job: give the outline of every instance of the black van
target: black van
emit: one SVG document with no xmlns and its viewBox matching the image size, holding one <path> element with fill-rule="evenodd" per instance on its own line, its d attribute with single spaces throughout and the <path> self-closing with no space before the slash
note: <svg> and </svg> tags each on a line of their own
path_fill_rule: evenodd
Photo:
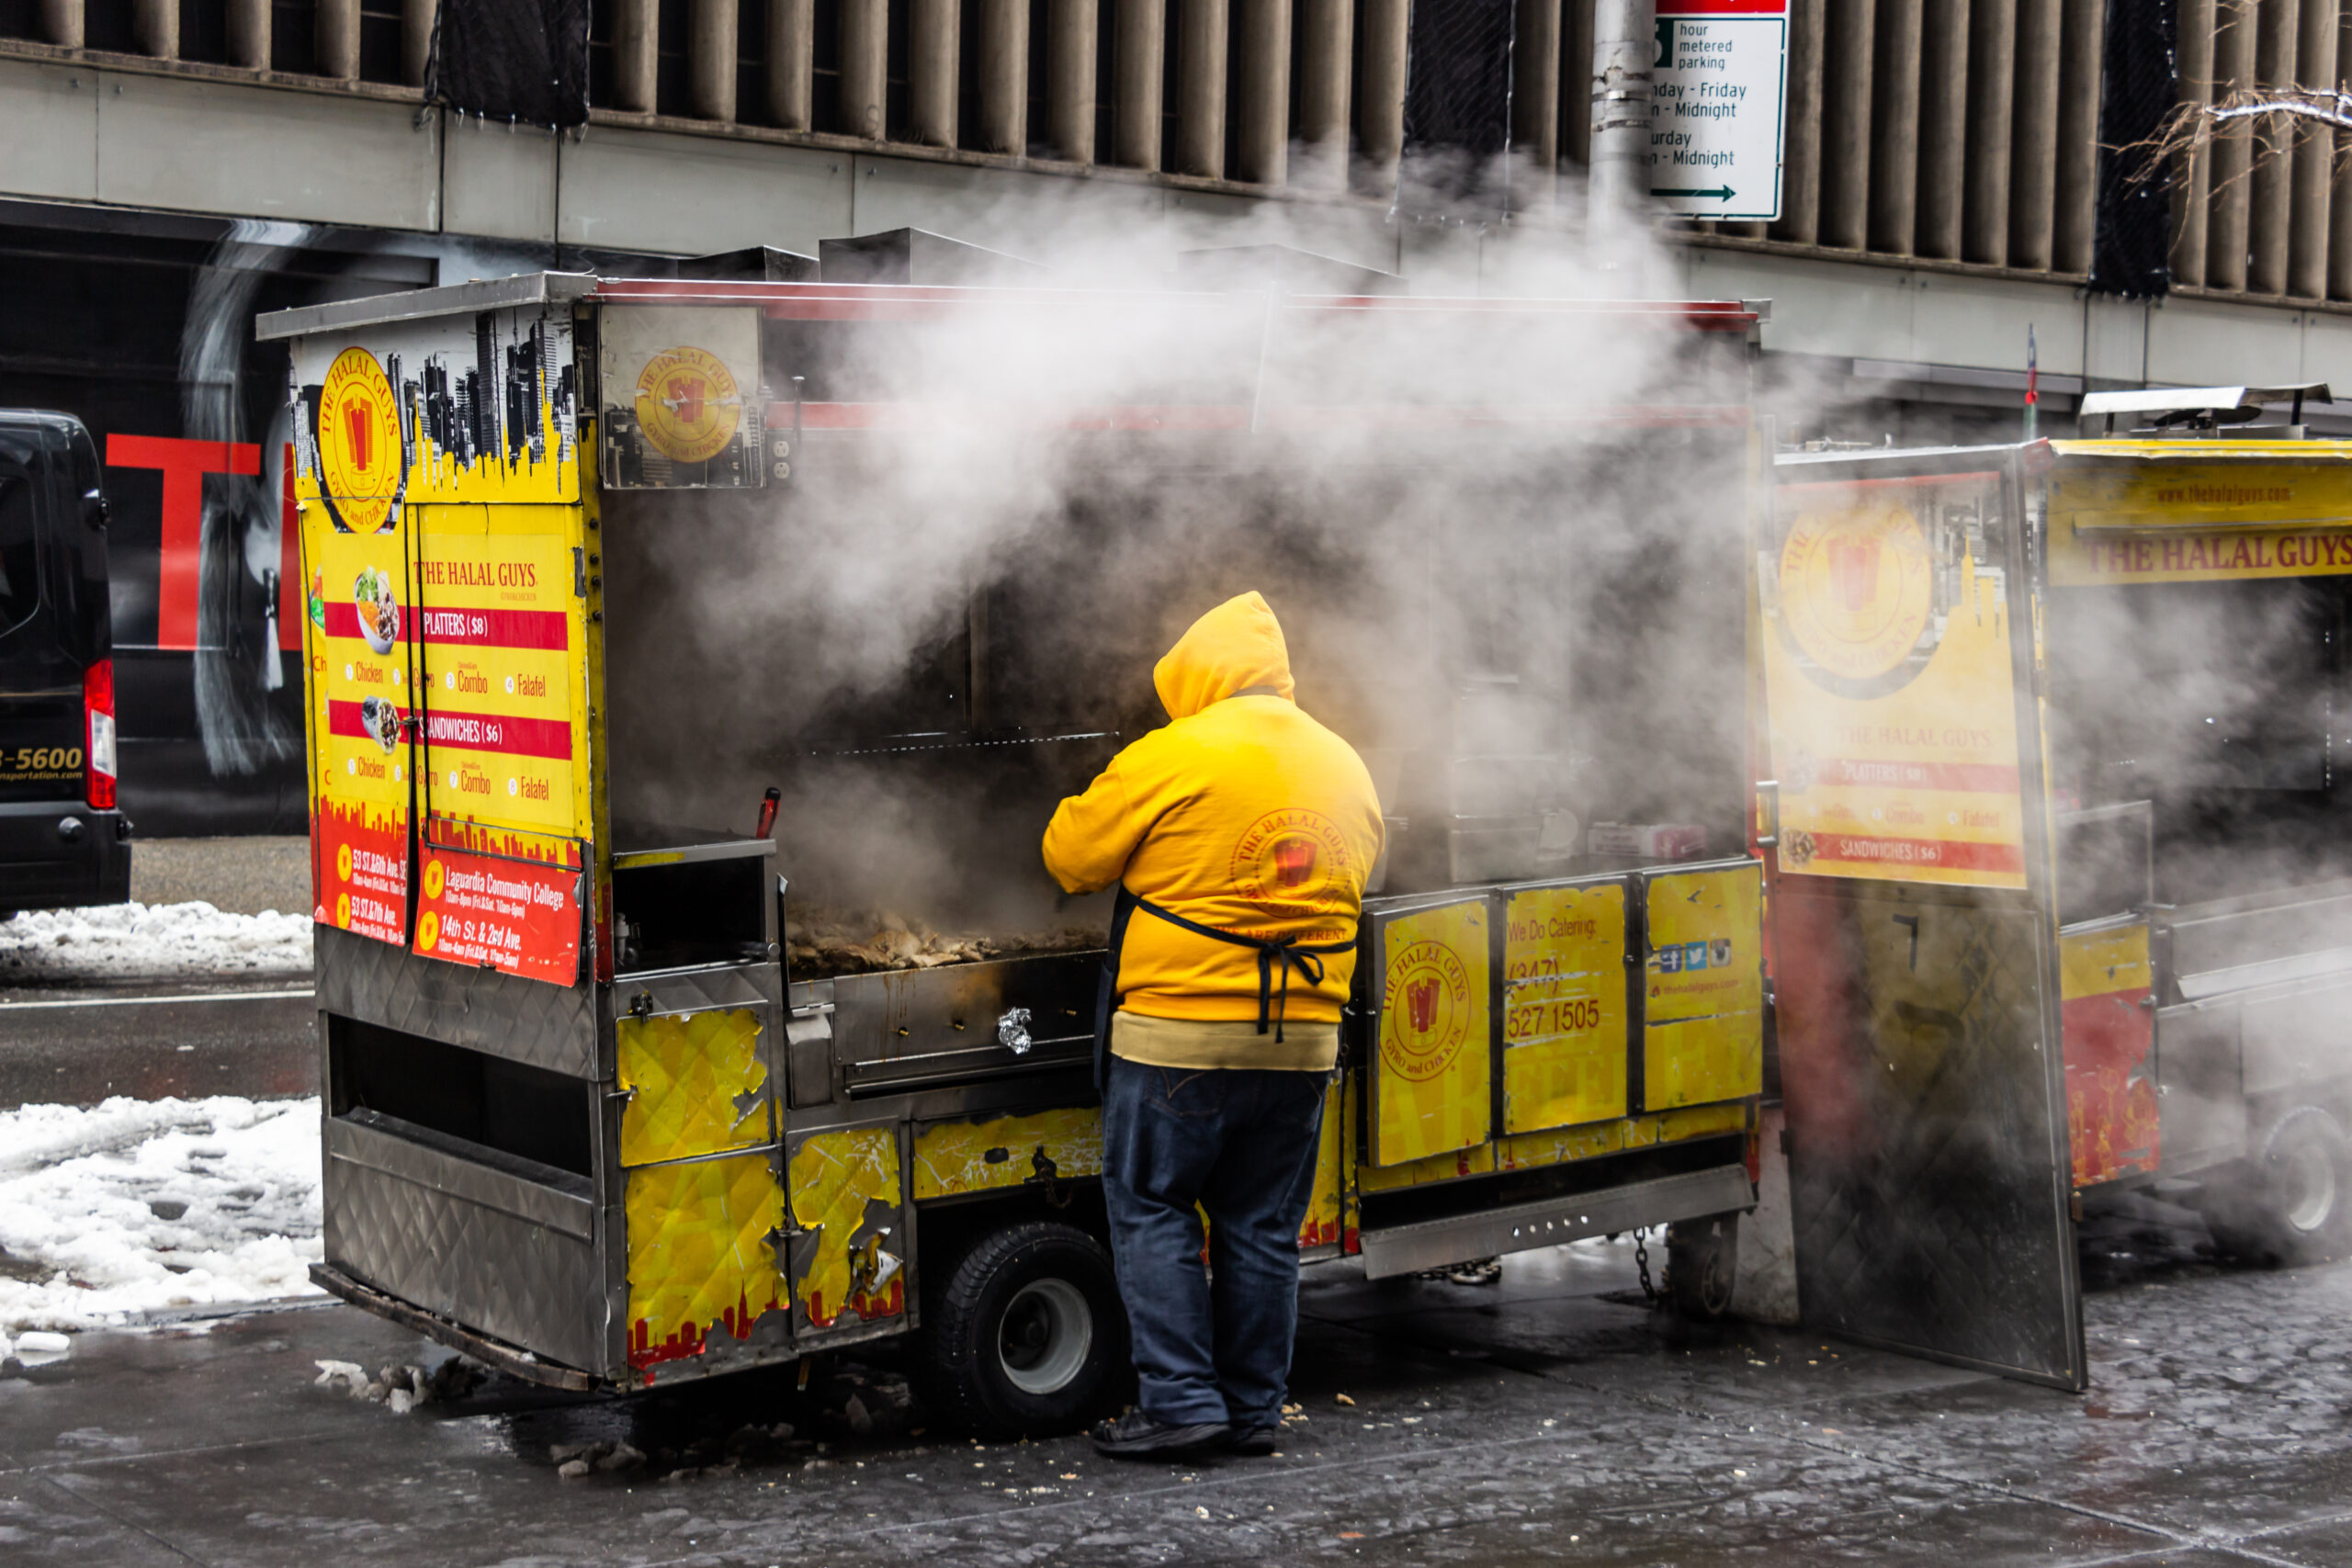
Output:
<svg viewBox="0 0 2352 1568">
<path fill-rule="evenodd" d="M 117 809 L 115 711 L 106 547 L 107 509 L 96 447 L 80 420 L 58 412 L 0 410 L 0 919 L 17 910 L 123 902 L 129 896 L 130 824 Z"/>
</svg>

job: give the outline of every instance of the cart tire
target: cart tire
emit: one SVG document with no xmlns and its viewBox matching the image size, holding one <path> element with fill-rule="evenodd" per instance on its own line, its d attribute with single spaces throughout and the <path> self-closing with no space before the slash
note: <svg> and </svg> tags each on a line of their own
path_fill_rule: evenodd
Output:
<svg viewBox="0 0 2352 1568">
<path fill-rule="evenodd" d="M 1127 1326 L 1108 1251 L 1093 1236 L 1069 1224 L 1031 1221 L 985 1235 L 962 1257 L 926 1311 L 920 1360 L 922 1388 L 938 1419 L 980 1437 L 1046 1436 L 1080 1427 L 1121 1403 L 1132 1380 Z"/>
<path fill-rule="evenodd" d="M 1673 1224 L 1668 1227 L 1668 1283 L 1677 1312 L 1688 1321 L 1713 1322 L 1730 1315 L 1737 1257 L 1737 1215 L 1727 1214 Z"/>
<path fill-rule="evenodd" d="M 2318 1107 L 2303 1106 L 2290 1111 L 2274 1125 L 2247 1173 L 2244 1190 L 2224 1190 L 2205 1206 L 2209 1226 L 2224 1250 L 2253 1261 L 2294 1263 L 2341 1257 L 2352 1248 L 2352 1145 L 2335 1117 Z"/>
</svg>

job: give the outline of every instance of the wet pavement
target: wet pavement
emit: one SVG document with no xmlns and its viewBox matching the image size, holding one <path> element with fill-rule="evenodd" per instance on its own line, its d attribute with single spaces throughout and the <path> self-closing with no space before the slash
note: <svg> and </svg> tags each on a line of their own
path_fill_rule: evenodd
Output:
<svg viewBox="0 0 2352 1568">
<path fill-rule="evenodd" d="M 317 1092 L 316 1013 L 308 969 L 220 981 L 199 976 L 61 980 L 0 987 L 0 1111 L 28 1103 L 94 1104 L 114 1094 L 146 1099 L 227 1094 L 269 1099 Z M 149 906 L 198 900 L 236 914 L 300 911 L 308 903 L 309 839 L 297 836 L 134 840 L 131 897 Z"/>
<path fill-rule="evenodd" d="M 1626 1247 L 1562 1249 L 1511 1258 L 1498 1288 L 1309 1277 L 1294 1389 L 1306 1415 L 1275 1459 L 1124 1466 L 1097 1459 L 1078 1438 L 983 1447 L 932 1433 L 880 1362 L 741 1377 L 634 1400 L 555 1395 L 497 1378 L 460 1401 L 404 1415 L 312 1384 L 317 1359 L 436 1365 L 447 1353 L 340 1304 L 163 1330 L 82 1337 L 68 1360 L 0 1375 L 0 1559 L 11 1563 L 1087 1564 L 1170 1562 L 1813 1564 L 2352 1564 L 2352 1267 L 2231 1271 L 2181 1255 L 2109 1263 L 2087 1305 L 2095 1387 L 2077 1397 L 1773 1328 L 1690 1328 L 1641 1304 Z M 644 1464 L 564 1481 L 555 1471 L 560 1446 L 621 1442 L 648 1455 Z"/>
<path fill-rule="evenodd" d="M 143 1099 L 228 1094 L 271 1099 L 317 1093 L 316 1010 L 308 973 L 248 977 L 232 983 L 172 978 L 8 987 L 0 993 L 0 1110 L 28 1103 L 94 1104 L 114 1094 Z"/>
</svg>

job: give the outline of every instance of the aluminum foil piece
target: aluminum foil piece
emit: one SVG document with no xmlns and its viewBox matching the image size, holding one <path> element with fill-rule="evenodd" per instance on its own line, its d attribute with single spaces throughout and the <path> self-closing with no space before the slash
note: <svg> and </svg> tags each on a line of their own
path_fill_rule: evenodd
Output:
<svg viewBox="0 0 2352 1568">
<path fill-rule="evenodd" d="M 1009 1010 L 1001 1016 L 997 1023 L 996 1032 L 999 1042 L 1017 1055 L 1028 1053 L 1034 1043 L 1030 1032 L 1031 1009 L 1017 1007 Z"/>
</svg>

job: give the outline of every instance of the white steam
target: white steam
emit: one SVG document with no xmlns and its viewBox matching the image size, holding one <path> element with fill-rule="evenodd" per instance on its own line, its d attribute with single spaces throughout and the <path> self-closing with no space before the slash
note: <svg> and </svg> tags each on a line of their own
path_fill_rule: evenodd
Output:
<svg viewBox="0 0 2352 1568">
<path fill-rule="evenodd" d="M 1418 810 L 1444 794 L 1448 760 L 1467 751 L 1523 753 L 1587 818 L 1701 821 L 1738 833 L 1746 374 L 1742 337 L 1694 333 L 1669 310 L 1579 306 L 1645 268 L 1590 265 L 1561 230 L 1496 224 L 1462 306 L 1427 296 L 1357 310 L 1263 292 L 1211 296 L 1146 288 L 1133 236 L 1068 222 L 1051 244 L 1055 287 L 878 324 L 770 323 L 769 379 L 799 375 L 813 414 L 790 485 L 741 495 L 639 493 L 611 496 L 605 519 L 616 820 L 746 829 L 765 784 L 785 786 L 781 868 L 815 898 L 948 921 L 1045 924 L 1056 918 L 1036 841 L 1056 800 L 1159 721 L 1149 666 L 1194 616 L 1235 592 L 1263 591 L 1285 626 L 1303 705 L 1366 752 L 1390 810 Z M 1321 251 L 1311 205 L 1292 230 L 1272 207 L 1246 240 Z"/>
</svg>

